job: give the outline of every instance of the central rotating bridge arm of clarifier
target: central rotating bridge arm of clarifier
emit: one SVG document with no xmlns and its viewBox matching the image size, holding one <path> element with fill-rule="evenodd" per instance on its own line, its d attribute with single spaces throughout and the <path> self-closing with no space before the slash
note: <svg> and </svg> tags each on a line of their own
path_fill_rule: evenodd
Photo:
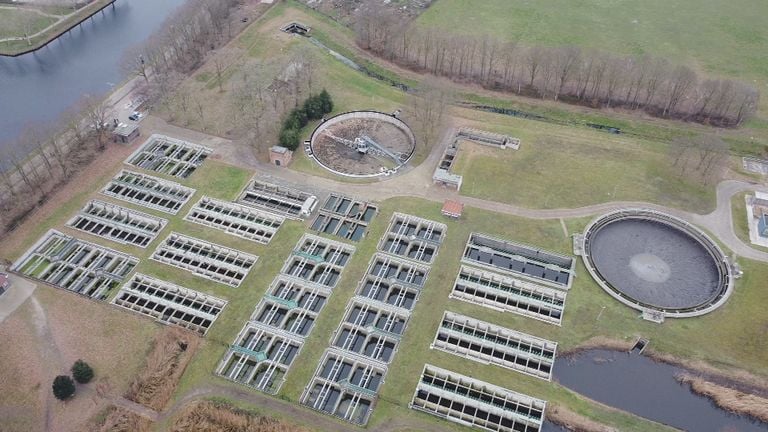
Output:
<svg viewBox="0 0 768 432">
<path fill-rule="evenodd" d="M 397 168 L 399 168 L 404 164 L 403 159 L 407 159 L 407 155 L 398 155 L 385 148 L 366 135 L 361 135 L 360 138 L 370 147 L 372 147 L 374 152 L 378 155 L 387 157 L 393 160 L 397 164 Z M 331 139 L 344 145 L 352 149 L 357 150 L 358 148 L 358 144 L 355 140 L 351 140 L 334 135 L 329 131 L 322 132 Z"/>
</svg>

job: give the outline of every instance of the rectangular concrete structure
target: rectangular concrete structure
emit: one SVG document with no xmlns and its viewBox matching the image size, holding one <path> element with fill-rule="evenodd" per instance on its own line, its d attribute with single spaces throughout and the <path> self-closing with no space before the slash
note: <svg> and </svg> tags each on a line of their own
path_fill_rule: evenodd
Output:
<svg viewBox="0 0 768 432">
<path fill-rule="evenodd" d="M 281 216 L 247 206 L 204 196 L 192 207 L 184 220 L 221 230 L 229 234 L 264 244 L 268 244 L 282 225 L 285 219 Z"/>
<path fill-rule="evenodd" d="M 214 150 L 210 148 L 162 135 L 152 134 L 142 146 L 129 156 L 125 163 L 144 169 L 161 173 L 180 178 L 186 178 L 194 172 Z"/>
<path fill-rule="evenodd" d="M 557 343 L 466 316 L 446 311 L 438 328 L 431 348 L 440 350 L 485 364 L 492 364 L 550 381 L 557 348 Z"/>
<path fill-rule="evenodd" d="M 346 244 L 306 234 L 298 242 L 296 248 L 287 259 L 280 274 L 275 278 L 235 341 L 229 348 L 217 369 L 217 373 L 226 378 L 270 394 L 275 394 L 279 391 L 292 364 L 310 333 L 317 318 L 327 302 L 340 275 L 355 248 Z"/>
<path fill-rule="evenodd" d="M 394 358 L 430 269 L 426 264 L 380 252 L 374 254 L 353 298 L 349 301 L 342 320 L 330 341 L 331 345 L 302 396 L 302 403 L 320 411 L 359 425 L 366 425 L 377 399 L 378 389 L 387 373 L 387 366 Z M 444 225 L 402 214 L 394 214 L 389 230 L 396 229 L 399 235 L 420 236 L 437 250 L 444 237 L 446 229 Z"/>
<path fill-rule="evenodd" d="M 558 325 L 562 322 L 566 298 L 566 292 L 549 287 L 539 285 L 512 276 L 466 266 L 462 265 L 455 281 L 453 289 L 449 297 L 501 311 L 507 311 Z"/>
<path fill-rule="evenodd" d="M 335 194 L 331 194 L 324 203 L 312 225 L 312 229 L 316 231 L 338 236 L 342 238 L 357 241 L 361 240 L 364 236 L 372 219 L 378 213 L 378 209 L 374 204 Z"/>
<path fill-rule="evenodd" d="M 66 226 L 123 244 L 127 244 L 145 248 L 152 242 L 167 223 L 167 220 L 141 212 L 98 200 L 90 200 L 79 213 L 67 222 Z"/>
<path fill-rule="evenodd" d="M 257 256 L 195 238 L 172 232 L 157 248 L 150 259 L 186 270 L 199 276 L 235 287 L 239 286 L 258 259 Z"/>
<path fill-rule="evenodd" d="M 372 258 L 365 276 L 361 282 L 357 291 L 360 296 L 372 299 L 388 305 L 408 310 L 412 310 L 426 281 L 429 270 L 428 266 L 415 263 L 411 261 L 384 254 L 377 253 Z"/>
<path fill-rule="evenodd" d="M 55 230 L 50 230 L 13 264 L 12 269 L 27 276 L 88 297 L 105 300 L 112 289 L 117 287 L 133 270 L 139 262 L 138 258 L 96 244 L 65 235 Z"/>
<path fill-rule="evenodd" d="M 351 299 L 344 314 L 344 318 L 333 336 L 332 345 L 340 349 L 384 363 L 388 363 L 392 360 L 408 322 L 410 315 L 409 311 L 391 306 L 363 297 L 356 296 Z"/>
<path fill-rule="evenodd" d="M 286 374 L 298 354 L 304 342 L 302 338 L 260 323 L 249 321 L 237 336 L 233 345 L 228 349 L 217 370 L 218 374 L 231 380 L 270 394 L 276 394 L 284 382 Z"/>
<path fill-rule="evenodd" d="M 411 401 L 410 408 L 437 416 L 462 425 L 476 427 L 490 431 L 509 432 L 539 432 L 545 419 L 546 401 L 537 399 L 482 381 L 428 364 L 426 364 Z"/>
<path fill-rule="evenodd" d="M 526 245 L 492 237 L 484 234 L 472 233 L 466 245 L 463 257 L 463 262 L 495 270 L 517 275 L 527 279 L 553 286 L 562 289 L 570 289 L 575 271 L 576 260 L 572 257 L 539 249 Z"/>
<path fill-rule="evenodd" d="M 369 419 L 376 401 L 377 394 L 387 372 L 387 367 L 383 364 L 329 347 L 325 353 L 318 366 L 313 378 L 304 390 L 301 399 L 301 403 L 311 408 L 361 426 L 365 425 Z"/>
<path fill-rule="evenodd" d="M 443 240 L 447 228 L 444 224 L 410 215 L 395 212 L 392 217 L 387 231 L 380 241 L 378 247 L 380 251 L 427 263 L 432 263 Z"/>
<path fill-rule="evenodd" d="M 103 194 L 128 202 L 175 215 L 195 193 L 195 189 L 184 186 L 178 183 L 131 171 L 123 170 L 109 182 L 102 191 Z"/>
<path fill-rule="evenodd" d="M 292 188 L 269 183 L 255 179 L 252 179 L 239 196 L 238 202 L 281 214 L 293 219 L 303 219 L 309 217 L 314 210 L 317 204 L 317 198 L 312 194 Z"/>
<path fill-rule="evenodd" d="M 306 233 L 299 241 L 296 247 L 283 266 L 281 273 L 331 288 L 335 287 L 341 275 L 342 271 L 356 248 L 350 245 Z"/>
<path fill-rule="evenodd" d="M 311 331 L 318 316 L 332 292 L 326 287 L 279 274 L 270 287 L 269 291 L 260 301 L 251 317 L 251 321 L 262 323 L 301 337 L 307 337 Z"/>
<path fill-rule="evenodd" d="M 226 300 L 202 293 L 167 282 L 142 274 L 138 273 L 133 276 L 131 280 L 122 286 L 116 297 L 112 300 L 113 304 L 154 318 L 161 323 L 175 325 L 192 330 L 201 334 L 205 334 L 227 304 Z"/>
</svg>

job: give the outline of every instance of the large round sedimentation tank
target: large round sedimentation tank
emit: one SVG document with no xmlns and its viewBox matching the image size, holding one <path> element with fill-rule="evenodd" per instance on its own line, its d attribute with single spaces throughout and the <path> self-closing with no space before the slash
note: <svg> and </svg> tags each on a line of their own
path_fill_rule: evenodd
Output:
<svg viewBox="0 0 768 432">
<path fill-rule="evenodd" d="M 669 317 L 684 317 L 704 314 L 722 305 L 727 299 L 733 287 L 733 278 L 725 254 L 706 234 L 681 219 L 651 210 L 639 209 L 629 209 L 615 212 L 599 217 L 588 226 L 584 236 L 583 259 L 589 272 L 604 290 L 624 304 L 642 311 L 657 311 Z"/>
<path fill-rule="evenodd" d="M 414 134 L 406 123 L 392 115 L 374 111 L 354 111 L 337 115 L 321 123 L 312 133 L 307 151 L 309 156 L 314 159 L 324 168 L 336 174 L 348 177 L 369 178 L 394 174 L 408 163 L 414 155 L 416 143 Z"/>
</svg>

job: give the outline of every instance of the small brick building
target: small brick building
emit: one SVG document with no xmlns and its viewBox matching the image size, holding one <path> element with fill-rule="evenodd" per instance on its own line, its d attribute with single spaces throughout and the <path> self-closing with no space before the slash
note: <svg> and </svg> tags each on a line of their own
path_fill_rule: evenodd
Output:
<svg viewBox="0 0 768 432">
<path fill-rule="evenodd" d="M 462 216 L 464 206 L 463 203 L 453 200 L 446 200 L 443 206 L 441 211 L 443 215 L 451 218 L 458 219 Z"/>
<path fill-rule="evenodd" d="M 279 166 L 287 166 L 291 163 L 292 159 L 293 152 L 284 147 L 280 146 L 272 146 L 269 151 L 270 163 Z"/>
</svg>

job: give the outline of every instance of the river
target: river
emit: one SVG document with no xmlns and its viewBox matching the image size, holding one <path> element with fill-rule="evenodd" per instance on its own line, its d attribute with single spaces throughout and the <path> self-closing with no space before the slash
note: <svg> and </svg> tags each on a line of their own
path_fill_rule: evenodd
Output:
<svg viewBox="0 0 768 432">
<path fill-rule="evenodd" d="M 646 356 L 606 350 L 590 350 L 577 354 L 559 358 L 555 365 L 554 378 L 563 385 L 590 398 L 606 404 L 679 429 L 695 432 L 751 432 L 766 431 L 768 425 L 753 420 L 745 416 L 733 415 L 717 407 L 710 399 L 697 395 L 690 391 L 689 386 L 681 384 L 675 379 L 676 375 L 685 371 L 678 367 L 663 363 L 656 362 Z"/>
<path fill-rule="evenodd" d="M 124 79 L 126 74 L 120 69 L 120 61 L 126 49 L 145 41 L 184 0 L 117 0 L 114 7 L 110 6 L 40 50 L 17 57 L 0 57 L 0 147 L 5 148 L 17 137 L 25 125 L 53 121 L 84 94 L 103 95 Z"/>
</svg>

